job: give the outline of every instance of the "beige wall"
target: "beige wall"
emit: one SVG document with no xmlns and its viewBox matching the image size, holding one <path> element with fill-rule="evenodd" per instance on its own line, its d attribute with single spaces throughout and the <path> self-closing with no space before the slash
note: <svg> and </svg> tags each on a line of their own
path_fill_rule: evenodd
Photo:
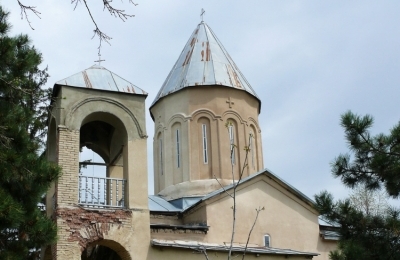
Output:
<svg viewBox="0 0 400 260">
<path fill-rule="evenodd" d="M 318 213 L 309 205 L 301 200 L 282 186 L 266 176 L 261 175 L 248 182 L 241 185 L 237 191 L 236 233 L 234 243 L 245 244 L 247 240 L 249 232 L 256 216 L 256 209 L 264 207 L 266 209 L 261 211 L 251 236 L 249 243 L 264 246 L 264 235 L 270 235 L 270 247 L 285 248 L 306 252 L 312 252 L 322 254 L 314 259 L 328 259 L 328 252 L 336 247 L 336 243 L 328 241 L 323 241 L 319 234 Z M 207 234 L 202 241 L 210 243 L 216 243 L 221 244 L 230 242 L 232 232 L 232 210 L 233 200 L 223 192 L 221 195 L 213 197 L 184 216 L 184 221 L 189 223 L 193 220 L 196 221 L 207 220 L 207 224 L 210 228 Z"/>
<path fill-rule="evenodd" d="M 212 185 L 203 185 L 199 180 L 221 179 L 224 184 L 230 183 L 226 181 L 233 179 L 230 155 L 230 140 L 226 123 L 231 122 L 234 127 L 235 160 L 233 171 L 237 180 L 239 171 L 245 163 L 245 156 L 244 147 L 250 145 L 248 135 L 252 134 L 253 138 L 252 142 L 253 150 L 249 155 L 248 161 L 249 165 L 246 169 L 244 177 L 263 169 L 261 131 L 258 124 L 259 100 L 244 91 L 220 86 L 203 86 L 187 88 L 162 98 L 150 109 L 155 121 L 155 133 L 153 145 L 154 151 L 154 158 L 155 192 L 172 199 L 183 195 L 199 195 L 208 193 L 216 188 Z M 179 128 L 180 137 L 181 165 L 177 167 L 177 149 L 176 132 Z M 206 126 L 207 146 L 207 161 L 204 156 L 203 133 L 202 124 Z M 180 194 L 174 194 L 179 190 L 172 185 L 183 184 L 179 186 Z M 193 194 L 194 190 L 199 190 L 202 194 Z M 196 189 L 196 185 L 200 185 L 202 189 Z M 184 184 L 191 187 L 185 189 Z M 186 190 L 186 194 L 181 191 Z"/>
</svg>

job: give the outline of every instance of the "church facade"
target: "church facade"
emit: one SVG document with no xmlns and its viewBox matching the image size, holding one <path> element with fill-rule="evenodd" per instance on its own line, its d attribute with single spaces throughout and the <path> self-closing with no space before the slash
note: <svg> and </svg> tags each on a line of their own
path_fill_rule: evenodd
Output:
<svg viewBox="0 0 400 260">
<path fill-rule="evenodd" d="M 246 253 L 246 258 L 277 259 L 328 259 L 328 252 L 335 248 L 337 237 L 332 227 L 320 225 L 313 201 L 263 166 L 261 130 L 258 121 L 261 105 L 259 98 L 207 23 L 201 22 L 196 28 L 150 107 L 150 114 L 154 122 L 153 153 L 155 195 L 148 195 L 147 178 L 147 138 L 145 119 L 145 106 L 146 92 L 100 65 L 96 65 L 55 83 L 49 127 L 47 151 L 49 159 L 62 167 L 63 174 L 46 195 L 46 212 L 57 223 L 59 235 L 58 243 L 42 249 L 42 259 L 199 259 L 214 259 L 227 256 L 230 247 L 235 255 Z M 79 152 L 85 147 L 92 150 L 103 159 L 104 163 L 79 161 Z M 88 165 L 103 165 L 106 169 L 105 175 L 86 175 L 80 170 Z M 232 242 L 232 227 L 235 223 L 235 235 Z M 232 213 L 235 200 L 236 214 Z"/>
</svg>

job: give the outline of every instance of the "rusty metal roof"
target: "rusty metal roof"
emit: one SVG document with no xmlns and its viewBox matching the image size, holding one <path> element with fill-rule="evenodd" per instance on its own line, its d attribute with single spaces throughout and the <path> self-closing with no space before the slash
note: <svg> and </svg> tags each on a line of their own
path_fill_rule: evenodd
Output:
<svg viewBox="0 0 400 260">
<path fill-rule="evenodd" d="M 220 85 L 243 90 L 249 93 L 259 99 L 255 92 L 250 85 L 216 36 L 209 26 L 205 23 L 201 22 L 194 31 L 164 83 L 152 104 L 152 106 L 161 98 L 184 88 L 193 86 L 210 85 Z"/>
<path fill-rule="evenodd" d="M 94 65 L 67 78 L 56 82 L 55 85 L 60 85 L 76 87 L 85 88 L 89 88 L 102 90 L 129 93 L 143 95 L 148 95 L 145 91 L 141 89 L 119 76 L 107 69 L 99 65 Z"/>
<path fill-rule="evenodd" d="M 206 251 L 216 251 L 225 252 L 229 251 L 230 244 L 223 243 L 225 244 L 210 243 L 197 241 L 173 240 L 151 239 L 151 245 L 159 247 L 170 247 L 188 249 L 201 252 Z M 275 248 L 271 247 L 266 247 L 251 245 L 246 246 L 245 244 L 237 244 L 233 243 L 232 251 L 237 253 L 246 251 L 248 253 L 271 255 L 282 255 L 287 257 L 290 256 L 303 256 L 306 258 L 310 258 L 320 255 L 317 253 L 300 251 L 288 249 Z"/>
</svg>

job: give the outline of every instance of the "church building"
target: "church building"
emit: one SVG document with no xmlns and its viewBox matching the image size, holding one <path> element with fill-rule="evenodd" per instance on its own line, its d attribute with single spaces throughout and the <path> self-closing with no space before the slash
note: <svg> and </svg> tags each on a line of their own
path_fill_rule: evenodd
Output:
<svg viewBox="0 0 400 260">
<path fill-rule="evenodd" d="M 332 227 L 320 224 L 312 200 L 275 174 L 264 168 L 261 131 L 258 119 L 261 107 L 260 99 L 209 26 L 202 21 L 194 31 L 150 107 L 150 115 L 154 122 L 153 157 L 154 173 L 147 173 L 147 136 L 145 120 L 147 92 L 98 64 L 55 83 L 48 135 L 47 158 L 62 167 L 63 175 L 50 188 L 46 197 L 46 214 L 56 222 L 58 229 L 58 243 L 42 249 L 42 259 L 72 260 L 85 259 L 135 259 L 139 260 L 172 259 L 226 259 L 231 248 L 232 256 L 241 257 L 245 252 L 246 258 L 275 259 L 329 259 L 328 253 L 336 247 L 337 237 Z M 78 160 L 83 148 L 90 149 L 103 159 L 104 163 Z M 104 175 L 88 175 L 81 172 L 88 165 L 100 165 L 106 168 Z M 148 174 L 154 174 L 154 195 L 148 195 Z M 232 241 L 232 226 L 236 229 Z"/>
</svg>

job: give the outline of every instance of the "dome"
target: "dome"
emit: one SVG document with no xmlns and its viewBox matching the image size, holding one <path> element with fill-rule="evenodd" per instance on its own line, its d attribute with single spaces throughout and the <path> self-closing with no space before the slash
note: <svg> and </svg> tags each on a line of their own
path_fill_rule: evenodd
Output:
<svg viewBox="0 0 400 260">
<path fill-rule="evenodd" d="M 206 23 L 201 22 L 194 31 L 161 88 L 151 106 L 152 106 L 161 98 L 185 88 L 195 86 L 202 86 L 219 85 L 239 89 L 247 92 L 259 100 L 257 95 L 216 36 L 211 29 Z"/>
</svg>

